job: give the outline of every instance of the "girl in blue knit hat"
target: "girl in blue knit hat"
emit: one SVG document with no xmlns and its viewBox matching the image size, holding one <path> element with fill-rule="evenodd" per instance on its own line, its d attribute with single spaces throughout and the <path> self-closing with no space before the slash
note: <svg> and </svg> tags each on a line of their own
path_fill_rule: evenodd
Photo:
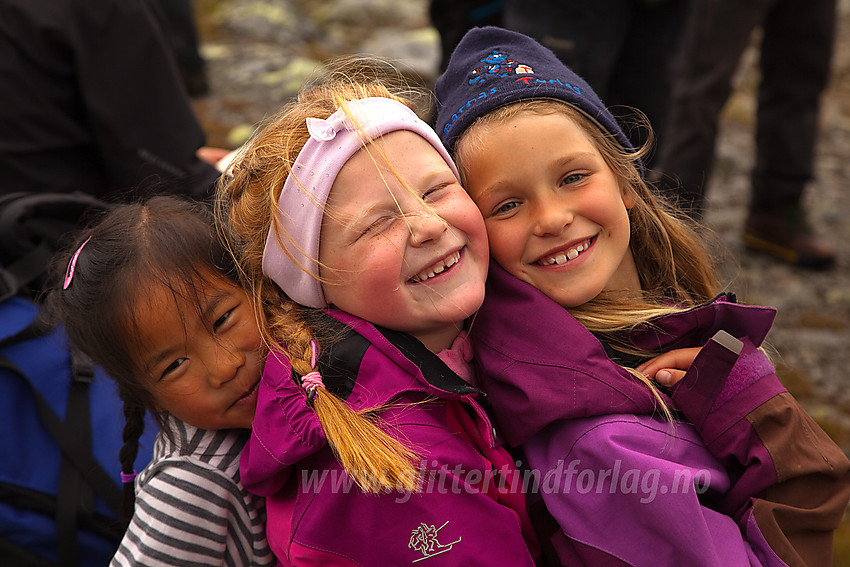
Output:
<svg viewBox="0 0 850 567">
<path fill-rule="evenodd" d="M 484 216 L 492 259 L 485 300 L 470 334 L 482 382 L 507 443 L 521 448 L 538 482 L 536 489 L 559 526 L 550 539 L 550 553 L 565 565 L 831 565 L 832 537 L 850 498 L 850 461 L 779 383 L 774 368 L 760 347 L 773 322 L 773 309 L 736 304 L 733 294 L 721 294 L 709 252 L 696 232 L 647 186 L 638 152 L 589 86 L 546 49 L 526 36 L 497 28 L 474 28 L 462 39 L 436 86 L 439 135 L 458 163 L 462 181 Z"/>
</svg>

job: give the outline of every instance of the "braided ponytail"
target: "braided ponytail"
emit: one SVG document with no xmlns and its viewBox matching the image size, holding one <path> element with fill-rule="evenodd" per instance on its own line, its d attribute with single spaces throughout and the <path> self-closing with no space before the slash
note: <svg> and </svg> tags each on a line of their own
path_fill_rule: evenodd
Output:
<svg viewBox="0 0 850 567">
<path fill-rule="evenodd" d="M 312 362 L 314 340 L 322 347 L 330 343 L 316 336 L 320 329 L 312 328 L 306 322 L 315 309 L 301 306 L 290 300 L 272 280 L 263 273 L 263 257 L 267 236 L 272 226 L 282 240 L 288 240 L 275 216 L 282 189 L 300 152 L 310 137 L 306 124 L 308 118 L 328 118 L 346 101 L 371 97 L 385 97 L 401 102 L 410 107 L 420 106 L 422 93 L 408 85 L 387 66 L 370 67 L 367 61 L 342 61 L 329 71 L 318 84 L 313 84 L 264 125 L 234 160 L 228 175 L 223 177 L 218 188 L 216 216 L 223 234 L 234 243 L 232 251 L 243 282 L 254 302 L 254 311 L 270 352 L 286 356 L 297 373 L 304 377 L 317 370 Z M 344 469 L 364 492 L 374 493 L 393 490 L 418 491 L 418 455 L 380 427 L 375 408 L 356 412 L 343 401 L 321 386 L 307 384 L 309 400 L 324 430 L 327 440 Z"/>
<path fill-rule="evenodd" d="M 132 399 L 126 398 L 124 402 L 124 409 L 125 425 L 123 429 L 122 438 L 124 443 L 119 452 L 119 459 L 121 466 L 121 476 L 123 484 L 122 519 L 127 527 L 134 513 L 135 495 L 135 475 L 134 465 L 138 452 L 139 440 L 144 431 L 145 425 L 145 407 Z"/>
<path fill-rule="evenodd" d="M 302 384 L 312 401 L 313 408 L 323 428 L 329 444 L 343 467 L 363 491 L 369 493 L 391 490 L 417 491 L 419 478 L 415 465 L 418 455 L 381 429 L 370 411 L 355 412 L 343 401 L 325 389 L 318 374 L 316 362 L 318 352 L 317 342 L 304 327 L 290 343 L 291 365 L 302 377 Z M 317 382 L 306 380 L 312 375 Z"/>
</svg>

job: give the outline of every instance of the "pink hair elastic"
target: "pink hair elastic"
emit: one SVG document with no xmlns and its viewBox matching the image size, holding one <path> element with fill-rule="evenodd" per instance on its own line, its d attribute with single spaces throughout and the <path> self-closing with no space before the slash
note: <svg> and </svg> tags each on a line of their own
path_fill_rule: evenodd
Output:
<svg viewBox="0 0 850 567">
<path fill-rule="evenodd" d="M 302 377 L 301 383 L 303 388 L 308 394 L 309 401 L 312 401 L 315 397 L 317 388 L 324 388 L 324 386 L 321 374 L 317 371 L 313 371 Z M 312 340 L 311 344 L 312 350 L 311 359 L 310 368 L 316 368 L 318 357 L 318 346 L 316 341 Z"/>
<path fill-rule="evenodd" d="M 137 473 L 134 469 L 132 473 L 124 473 L 123 470 L 120 474 L 121 482 L 125 484 L 133 483 L 137 475 Z"/>
<path fill-rule="evenodd" d="M 324 388 L 321 374 L 317 371 L 313 371 L 302 377 L 302 386 L 309 394 L 314 395 L 315 390 L 320 387 Z"/>
<path fill-rule="evenodd" d="M 63 290 L 66 290 L 71 285 L 75 270 L 76 264 L 81 253 L 86 244 L 91 240 L 92 236 L 90 235 L 80 246 L 75 252 L 72 257 L 66 270 L 63 286 Z"/>
</svg>

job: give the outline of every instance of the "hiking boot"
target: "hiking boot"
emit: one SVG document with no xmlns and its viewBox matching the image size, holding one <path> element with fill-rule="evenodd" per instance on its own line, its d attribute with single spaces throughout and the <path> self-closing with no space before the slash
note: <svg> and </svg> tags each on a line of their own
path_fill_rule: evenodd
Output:
<svg viewBox="0 0 850 567">
<path fill-rule="evenodd" d="M 815 270 L 826 270 L 834 267 L 836 260 L 836 249 L 829 243 L 813 234 L 806 220 L 804 211 L 799 206 L 777 211 L 751 212 L 744 228 L 742 239 L 745 246 L 750 249 L 768 254 L 792 265 Z"/>
</svg>

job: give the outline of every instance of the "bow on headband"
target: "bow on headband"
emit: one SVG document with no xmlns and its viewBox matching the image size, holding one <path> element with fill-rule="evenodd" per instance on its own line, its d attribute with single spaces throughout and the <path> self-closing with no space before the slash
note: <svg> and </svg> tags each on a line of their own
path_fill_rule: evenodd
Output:
<svg viewBox="0 0 850 567">
<path fill-rule="evenodd" d="M 319 280 L 318 265 L 320 233 L 325 204 L 336 177 L 346 162 L 369 141 L 394 131 L 405 130 L 418 134 L 430 143 L 440 154 L 457 177 L 458 172 L 451 158 L 432 129 L 404 104 L 393 99 L 382 97 L 370 97 L 349 102 L 326 119 L 307 118 L 307 126 L 310 137 L 298 155 L 286 180 L 279 199 L 276 215 L 283 233 L 277 235 L 273 225 L 268 234 L 263 256 L 263 272 L 269 277 L 295 302 L 310 307 L 321 308 L 328 307 Z"/>
</svg>

